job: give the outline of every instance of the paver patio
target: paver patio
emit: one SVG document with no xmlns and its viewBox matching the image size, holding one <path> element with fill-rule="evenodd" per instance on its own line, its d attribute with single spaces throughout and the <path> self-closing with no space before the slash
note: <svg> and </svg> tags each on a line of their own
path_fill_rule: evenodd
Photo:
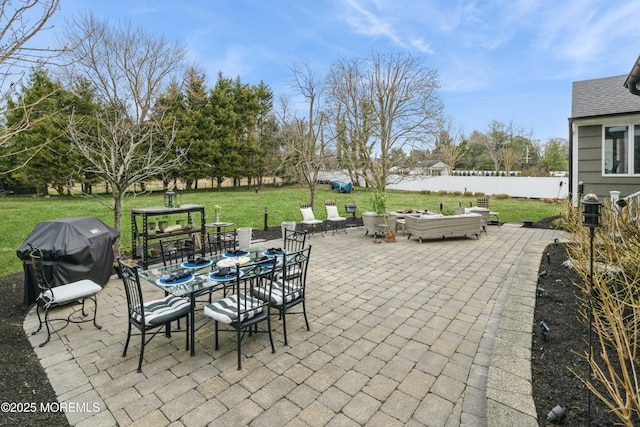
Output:
<svg viewBox="0 0 640 427">
<path fill-rule="evenodd" d="M 126 358 L 121 357 L 127 326 L 126 302 L 121 279 L 113 278 L 98 295 L 98 322 L 104 327 L 99 332 L 90 323 L 70 326 L 53 336 L 51 342 L 40 349 L 41 333 L 30 338 L 60 400 L 80 409 L 66 413 L 71 425 L 99 427 L 116 425 L 183 426 L 221 425 L 302 426 L 348 425 L 389 426 L 426 426 L 537 425 L 535 407 L 531 396 L 530 347 L 538 268 L 544 248 L 556 239 L 565 240 L 564 232 L 525 228 L 512 224 L 489 227 L 479 240 L 467 238 L 417 242 L 399 234 L 397 243 L 376 244 L 360 229 L 310 239 L 312 248 L 307 287 L 307 307 L 311 331 L 306 330 L 302 316 L 290 315 L 287 319 L 289 347 L 283 346 L 281 322 L 274 317 L 276 353 L 272 355 L 267 335 L 244 336 L 242 371 L 236 371 L 235 333 L 222 334 L 219 351 L 214 351 L 213 322 L 202 326 L 206 319 L 200 312 L 194 358 L 184 348 L 184 334 L 174 334 L 170 340 L 160 335 L 147 346 L 141 374 L 136 373 L 140 339 L 133 338 Z M 24 322 L 27 335 L 38 326 L 33 309 Z M 146 283 L 145 298 L 161 297 L 160 290 Z M 280 246 L 279 240 L 265 245 Z"/>
</svg>

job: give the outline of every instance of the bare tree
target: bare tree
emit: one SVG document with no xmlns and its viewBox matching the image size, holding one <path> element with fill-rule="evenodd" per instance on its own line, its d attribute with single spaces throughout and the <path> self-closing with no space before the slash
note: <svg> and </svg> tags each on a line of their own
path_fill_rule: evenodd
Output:
<svg viewBox="0 0 640 427">
<path fill-rule="evenodd" d="M 332 124 L 331 128 L 335 134 L 338 158 L 340 166 L 347 169 L 354 185 L 358 185 L 361 178 L 365 178 L 366 166 L 375 161 L 374 156 L 375 141 L 372 137 L 373 117 L 373 109 L 370 101 L 364 92 L 366 88 L 360 83 L 359 60 L 355 59 L 340 59 L 334 63 L 327 77 L 328 99 L 328 113 Z"/>
<path fill-rule="evenodd" d="M 148 119 L 157 98 L 163 93 L 171 79 L 184 68 L 185 48 L 176 43 L 170 43 L 162 37 L 146 33 L 143 29 L 134 27 L 128 22 L 121 22 L 112 27 L 107 19 L 101 20 L 90 14 L 76 19 L 67 26 L 65 34 L 66 40 L 77 48 L 69 52 L 74 65 L 67 68 L 70 79 L 78 75 L 88 80 L 96 89 L 98 98 L 105 104 L 116 108 L 125 107 L 127 113 L 134 122 L 140 123 Z"/>
<path fill-rule="evenodd" d="M 292 88 L 296 93 L 304 98 L 306 113 L 304 117 L 300 117 L 291 112 L 287 98 L 280 98 L 280 116 L 281 134 L 280 138 L 285 151 L 285 162 L 295 170 L 298 180 L 305 183 L 309 187 L 311 205 L 313 206 L 315 201 L 315 190 L 319 171 L 322 166 L 324 156 L 330 143 L 323 133 L 323 129 L 326 122 L 326 114 L 321 111 L 321 100 L 323 89 L 321 82 L 316 79 L 308 63 L 294 63 L 291 69 L 293 75 Z"/>
<path fill-rule="evenodd" d="M 434 154 L 440 160 L 447 165 L 449 174 L 451 175 L 457 163 L 464 157 L 468 150 L 467 142 L 463 133 L 462 130 L 453 130 L 453 122 L 451 118 L 446 118 L 441 121 L 441 128 L 438 134 L 435 145 Z"/>
<path fill-rule="evenodd" d="M 530 145 L 530 135 L 527 135 L 523 127 L 518 126 L 511 122 L 505 124 L 494 119 L 489 126 L 484 143 L 493 162 L 497 173 L 500 169 L 500 165 L 504 166 L 505 170 L 508 175 L 511 171 L 513 166 L 522 160 L 524 153 L 525 146 Z"/>
<path fill-rule="evenodd" d="M 104 107 L 96 116 L 97 127 L 88 131 L 82 130 L 86 125 L 72 117 L 67 132 L 80 153 L 92 164 L 92 171 L 113 188 L 114 227 L 120 231 L 122 215 L 122 199 L 133 185 L 154 177 L 162 176 L 180 163 L 188 150 L 174 153 L 175 130 L 162 128 L 163 119 L 152 120 L 151 113 L 156 100 L 167 88 L 175 74 L 181 69 L 185 55 L 184 48 L 166 42 L 164 38 L 151 35 L 124 22 L 112 27 L 107 20 L 98 20 L 90 14 L 68 24 L 66 31 L 67 40 L 79 47 L 69 53 L 74 63 L 67 70 L 70 78 L 82 77 L 96 88 L 97 101 Z"/>
<path fill-rule="evenodd" d="M 523 157 L 523 153 L 520 147 L 514 143 L 508 143 L 500 149 L 498 153 L 505 170 L 506 176 L 510 175 L 513 167 L 521 161 Z"/>
<path fill-rule="evenodd" d="M 139 124 L 131 121 L 127 114 L 117 111 L 99 112 L 93 126 L 78 120 L 72 114 L 67 131 L 67 134 L 77 150 L 89 163 L 83 172 L 95 174 L 108 183 L 112 191 L 115 228 L 120 232 L 122 217 L 122 200 L 133 184 L 140 183 L 158 176 L 161 171 L 173 169 L 181 163 L 182 158 L 173 156 L 173 143 L 175 136 L 175 129 L 171 129 L 170 138 L 166 138 L 166 130 L 157 122 L 150 122 Z"/>
<path fill-rule="evenodd" d="M 35 100 L 29 103 L 19 102 L 9 105 L 7 101 L 13 96 L 20 80 L 26 75 L 28 69 L 38 64 L 46 63 L 48 59 L 60 51 L 46 47 L 39 47 L 28 44 L 39 31 L 47 30 L 47 23 L 51 17 L 59 9 L 59 0 L 1 0 L 0 5 L 0 103 L 0 117 L 4 123 L 6 116 L 14 110 L 21 110 L 21 120 L 9 127 L 5 127 L 0 135 L 0 147 L 9 149 L 2 155 L 7 156 L 13 156 L 16 152 L 9 147 L 11 139 L 17 134 L 27 129 L 33 124 L 33 120 L 42 120 L 44 117 L 33 118 L 31 113 L 42 99 Z"/>
<path fill-rule="evenodd" d="M 346 137 L 352 139 L 348 142 L 357 146 L 362 157 L 362 166 L 365 177 L 375 188 L 384 191 L 395 166 L 391 154 L 395 148 L 405 151 L 424 146 L 432 137 L 443 109 L 442 103 L 437 91 L 439 87 L 438 72 L 424 66 L 421 60 L 405 53 L 395 54 L 381 54 L 373 53 L 369 57 L 350 60 L 339 60 L 331 68 L 328 78 L 333 116 L 332 123 L 337 124 L 343 121 L 351 127 Z"/>
</svg>

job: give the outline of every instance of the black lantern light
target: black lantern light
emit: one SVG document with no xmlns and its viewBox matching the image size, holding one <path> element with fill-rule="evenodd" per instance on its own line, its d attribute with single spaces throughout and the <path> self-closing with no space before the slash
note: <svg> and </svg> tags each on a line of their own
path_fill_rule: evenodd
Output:
<svg viewBox="0 0 640 427">
<path fill-rule="evenodd" d="M 177 195 L 176 194 L 173 190 L 169 189 L 164 195 L 164 206 L 168 208 L 171 208 L 178 207 L 177 199 Z"/>
<path fill-rule="evenodd" d="M 589 285 L 589 311 L 588 315 L 589 319 L 588 342 L 589 360 L 592 360 L 593 354 L 592 345 L 593 311 L 592 303 L 593 289 L 593 271 L 594 255 L 593 244 L 595 233 L 595 228 L 601 226 L 600 220 L 602 203 L 597 198 L 596 194 L 587 194 L 582 201 L 583 207 L 583 226 L 590 228 L 590 262 Z M 587 425 L 590 426 L 591 394 L 591 389 L 587 387 L 588 391 L 587 414 Z M 591 364 L 589 362 L 589 370 L 588 377 L 591 378 L 592 370 Z"/>
<path fill-rule="evenodd" d="M 600 221 L 602 202 L 598 200 L 596 196 L 592 194 L 588 194 L 582 201 L 583 209 L 583 225 L 593 230 L 596 227 L 601 226 Z"/>
</svg>

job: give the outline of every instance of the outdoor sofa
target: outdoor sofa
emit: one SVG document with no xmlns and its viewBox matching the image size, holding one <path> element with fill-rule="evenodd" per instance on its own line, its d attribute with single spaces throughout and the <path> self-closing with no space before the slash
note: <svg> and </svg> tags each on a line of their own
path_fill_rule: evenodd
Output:
<svg viewBox="0 0 640 427">
<path fill-rule="evenodd" d="M 413 236 L 418 237 L 420 243 L 422 243 L 422 239 L 442 239 L 448 237 L 461 237 L 465 236 L 470 237 L 474 235 L 478 238 L 482 229 L 482 215 L 478 213 L 469 213 L 445 216 L 439 214 L 431 215 L 405 215 L 405 229 L 409 239 Z"/>
</svg>

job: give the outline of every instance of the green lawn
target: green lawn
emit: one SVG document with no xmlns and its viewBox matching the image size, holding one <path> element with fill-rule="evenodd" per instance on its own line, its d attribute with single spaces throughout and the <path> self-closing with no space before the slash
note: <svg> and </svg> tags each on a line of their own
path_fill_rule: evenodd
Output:
<svg viewBox="0 0 640 427">
<path fill-rule="evenodd" d="M 49 198 L 21 197 L 5 197 L 1 199 L 4 214 L 3 235 L 0 241 L 0 276 L 22 271 L 22 265 L 16 254 L 16 250 L 23 242 L 37 223 L 45 220 L 71 216 L 95 216 L 113 226 L 112 200 L 108 195 L 101 198 L 92 198 L 53 196 Z M 262 228 L 264 223 L 264 212 L 267 207 L 269 226 L 278 226 L 284 221 L 300 221 L 299 204 L 309 200 L 308 189 L 301 187 L 284 187 L 280 188 L 263 188 L 257 193 L 252 189 L 235 189 L 195 191 L 185 193 L 179 201 L 183 204 L 197 204 L 206 206 L 207 221 L 213 221 L 214 205 L 221 206 L 220 218 L 224 221 L 234 222 L 236 227 Z M 387 210 L 412 209 L 427 209 L 438 212 L 442 201 L 444 214 L 452 214 L 454 209 L 460 203 L 464 208 L 475 202 L 475 197 L 449 194 L 445 195 L 402 191 L 389 191 L 387 195 Z M 491 210 L 499 212 L 501 222 L 518 222 L 526 219 L 536 221 L 563 213 L 564 205 L 535 200 L 507 199 L 491 198 Z M 340 194 L 330 190 L 328 185 L 320 185 L 316 192 L 316 218 L 323 219 L 325 215 L 323 205 L 324 199 L 336 199 L 340 212 L 344 215 L 344 204 L 355 202 L 357 206 L 357 216 L 370 209 L 371 190 L 357 188 L 352 194 Z M 130 213 L 132 208 L 163 206 L 163 196 L 160 192 L 150 195 L 128 197 L 124 202 L 121 241 L 122 248 L 131 247 Z"/>
</svg>

